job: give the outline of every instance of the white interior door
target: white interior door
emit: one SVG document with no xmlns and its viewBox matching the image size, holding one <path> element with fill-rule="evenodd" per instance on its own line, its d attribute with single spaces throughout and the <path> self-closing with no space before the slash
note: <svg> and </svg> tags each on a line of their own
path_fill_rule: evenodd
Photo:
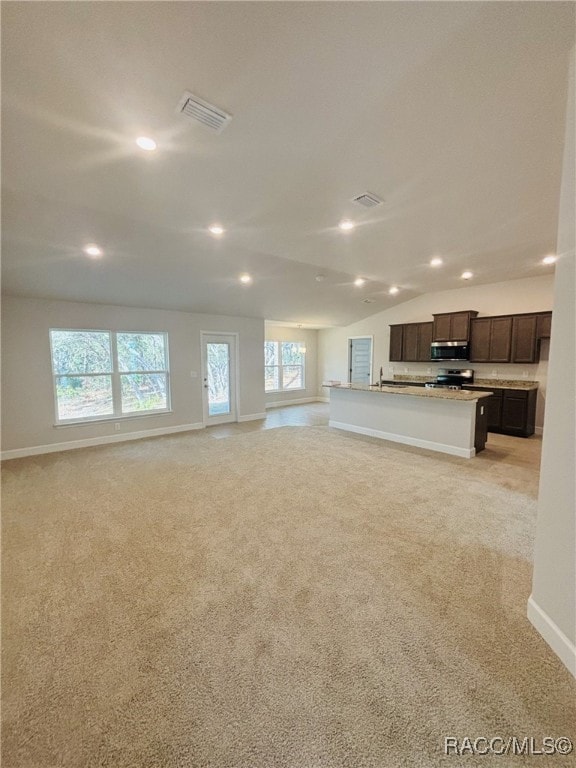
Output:
<svg viewBox="0 0 576 768">
<path fill-rule="evenodd" d="M 372 337 L 357 337 L 355 338 L 349 338 L 349 382 L 368 385 L 372 383 Z"/>
<path fill-rule="evenodd" d="M 204 423 L 208 425 L 237 421 L 236 355 L 236 336 L 231 334 L 218 334 L 202 333 L 202 382 Z"/>
</svg>

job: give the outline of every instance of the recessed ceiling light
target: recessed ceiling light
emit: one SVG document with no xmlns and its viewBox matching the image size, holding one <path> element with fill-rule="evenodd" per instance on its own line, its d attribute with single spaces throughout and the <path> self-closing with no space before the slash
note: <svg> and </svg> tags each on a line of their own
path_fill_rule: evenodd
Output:
<svg viewBox="0 0 576 768">
<path fill-rule="evenodd" d="M 395 286 L 392 286 L 389 290 L 389 294 L 395 295 L 396 294 L 399 292 L 399 288 Z"/>
<path fill-rule="evenodd" d="M 138 147 L 146 151 L 151 151 L 156 150 L 157 146 L 156 142 L 152 139 L 148 137 L 139 137 L 135 140 Z"/>
<path fill-rule="evenodd" d="M 239 277 L 240 282 L 243 284 L 250 284 L 252 281 L 252 277 L 248 274 L 244 274 Z"/>
<path fill-rule="evenodd" d="M 548 265 L 552 264 L 556 262 L 557 258 L 556 256 L 551 254 L 543 258 L 542 263 L 546 265 Z"/>
<path fill-rule="evenodd" d="M 364 278 L 358 277 L 360 278 L 355 279 L 354 284 L 355 285 L 357 286 L 361 286 L 365 284 L 366 280 Z"/>
<path fill-rule="evenodd" d="M 93 244 L 86 245 L 83 250 L 85 254 L 93 258 L 97 258 L 102 255 L 102 251 L 97 245 Z"/>
<path fill-rule="evenodd" d="M 213 225 L 209 227 L 209 230 L 213 235 L 218 236 L 222 235 L 225 231 L 223 227 L 219 225 Z"/>
<path fill-rule="evenodd" d="M 468 280 L 472 278 L 473 277 L 473 273 L 470 271 L 464 271 L 461 276 L 461 279 Z"/>
<path fill-rule="evenodd" d="M 430 266 L 437 267 L 441 266 L 443 264 L 443 260 L 439 257 L 433 257 L 430 262 Z"/>
<path fill-rule="evenodd" d="M 341 230 L 346 231 L 352 230 L 355 226 L 354 222 L 353 222 L 349 220 L 342 220 L 338 225 Z"/>
<path fill-rule="evenodd" d="M 321 274 L 320 274 L 316 276 L 315 279 L 317 282 L 321 282 L 325 280 L 325 276 Z"/>
</svg>

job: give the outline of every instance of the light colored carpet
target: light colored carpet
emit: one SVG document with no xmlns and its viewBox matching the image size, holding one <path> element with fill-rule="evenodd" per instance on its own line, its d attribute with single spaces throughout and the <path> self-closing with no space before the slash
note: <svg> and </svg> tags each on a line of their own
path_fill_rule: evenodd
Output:
<svg viewBox="0 0 576 768">
<path fill-rule="evenodd" d="M 438 458 L 359 440 L 323 427 L 284 428 L 218 440 L 190 434 L 8 462 L 4 469 L 3 756 L 4 768 L 128 768 L 315 768 L 519 764 L 523 758 L 458 758 L 442 756 L 444 736 L 572 736 L 576 717 L 574 682 L 525 618 L 531 578 L 531 554 L 535 501 L 477 477 L 465 465 L 449 467 Z M 552 758 L 555 766 L 567 765 L 574 756 Z"/>
</svg>

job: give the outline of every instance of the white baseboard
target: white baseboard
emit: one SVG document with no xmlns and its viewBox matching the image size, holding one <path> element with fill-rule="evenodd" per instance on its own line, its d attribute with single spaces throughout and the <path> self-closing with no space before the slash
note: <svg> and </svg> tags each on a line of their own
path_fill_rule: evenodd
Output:
<svg viewBox="0 0 576 768">
<path fill-rule="evenodd" d="M 322 402 L 328 403 L 330 402 L 330 398 L 325 396 L 318 396 L 320 397 L 316 398 L 317 401 Z"/>
<path fill-rule="evenodd" d="M 237 422 L 245 422 L 255 420 L 261 420 L 266 418 L 266 413 L 256 413 L 252 414 L 244 415 L 238 417 Z"/>
<path fill-rule="evenodd" d="M 532 594 L 528 600 L 527 609 L 527 616 L 532 625 L 568 669 L 572 676 L 576 678 L 576 645 L 569 639 L 549 616 L 535 601 Z"/>
<path fill-rule="evenodd" d="M 307 397 L 305 398 L 289 399 L 278 401 L 270 402 L 266 403 L 266 409 L 285 406 L 303 404 L 315 402 L 319 399 L 315 397 Z"/>
<path fill-rule="evenodd" d="M 195 430 L 205 428 L 203 423 L 195 423 L 168 427 L 164 427 L 120 434 L 109 435 L 51 444 L 4 451 L 1 454 L 1 461 L 12 459 L 55 452 L 73 450 L 86 447 L 102 445 L 119 442 L 123 442 Z"/>
<path fill-rule="evenodd" d="M 382 439 L 449 454 L 464 458 L 471 458 L 475 456 L 475 449 L 466 449 L 458 447 L 434 442 L 412 437 L 382 431 L 330 420 L 328 426 Z"/>
<path fill-rule="evenodd" d="M 536 426 L 535 429 L 535 434 L 538 435 L 543 435 L 543 427 Z"/>
</svg>

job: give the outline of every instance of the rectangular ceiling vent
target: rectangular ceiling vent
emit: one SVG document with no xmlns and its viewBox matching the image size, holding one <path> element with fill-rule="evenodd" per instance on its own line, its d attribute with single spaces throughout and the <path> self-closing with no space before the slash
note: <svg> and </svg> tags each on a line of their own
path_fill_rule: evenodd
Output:
<svg viewBox="0 0 576 768">
<path fill-rule="evenodd" d="M 368 208 L 372 208 L 381 204 L 383 201 L 375 195 L 368 192 L 353 198 L 352 202 L 364 207 Z"/>
<path fill-rule="evenodd" d="M 185 92 L 178 105 L 177 112 L 188 119 L 198 122 L 216 133 L 220 133 L 227 125 L 231 121 L 232 116 L 223 110 L 203 100 L 189 92 Z"/>
</svg>

